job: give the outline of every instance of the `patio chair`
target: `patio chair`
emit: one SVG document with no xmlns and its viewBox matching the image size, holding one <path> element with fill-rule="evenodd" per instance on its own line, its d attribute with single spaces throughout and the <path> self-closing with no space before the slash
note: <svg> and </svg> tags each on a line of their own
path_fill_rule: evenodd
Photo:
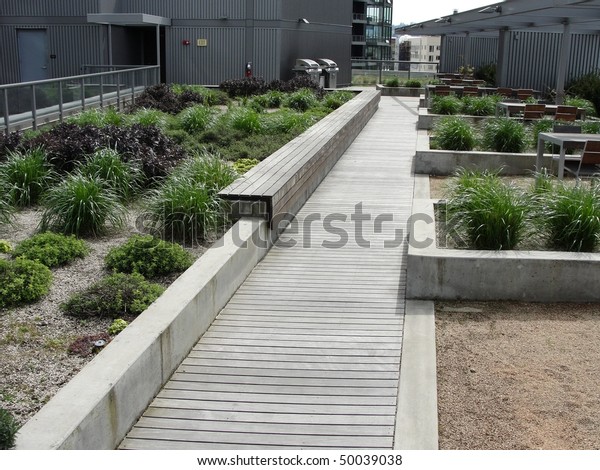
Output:
<svg viewBox="0 0 600 470">
<path fill-rule="evenodd" d="M 516 93 L 517 98 L 523 101 L 533 96 L 534 94 L 534 90 L 532 89 L 518 89 L 517 88 Z"/>
<path fill-rule="evenodd" d="M 479 95 L 479 91 L 478 87 L 474 86 L 464 86 L 462 92 L 463 96 L 477 96 Z"/>
<path fill-rule="evenodd" d="M 435 85 L 433 89 L 433 93 L 436 95 L 442 96 L 446 96 L 450 95 L 451 89 L 449 85 Z"/>
<path fill-rule="evenodd" d="M 576 106 L 558 105 L 556 111 L 554 118 L 556 121 L 560 121 L 571 122 L 575 121 L 577 117 L 577 112 L 578 110 Z"/>
<path fill-rule="evenodd" d="M 546 109 L 546 104 L 531 104 L 527 103 L 529 104 L 525 104 L 525 108 L 523 114 L 523 120 L 532 120 L 541 119 L 544 117 Z"/>
<path fill-rule="evenodd" d="M 580 176 L 592 176 L 600 174 L 600 140 L 587 140 L 580 159 L 574 160 L 565 160 L 564 165 L 565 170 L 575 176 L 575 178 L 580 179 Z"/>
</svg>

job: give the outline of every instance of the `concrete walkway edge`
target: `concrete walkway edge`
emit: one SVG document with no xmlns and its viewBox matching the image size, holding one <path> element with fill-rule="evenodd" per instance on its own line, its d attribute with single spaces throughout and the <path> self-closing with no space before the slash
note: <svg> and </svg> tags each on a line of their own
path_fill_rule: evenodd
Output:
<svg viewBox="0 0 600 470">
<path fill-rule="evenodd" d="M 394 446 L 394 449 L 409 450 L 438 450 L 438 433 L 436 359 L 434 303 L 430 301 L 406 300 L 406 308 L 398 400 Z"/>
</svg>

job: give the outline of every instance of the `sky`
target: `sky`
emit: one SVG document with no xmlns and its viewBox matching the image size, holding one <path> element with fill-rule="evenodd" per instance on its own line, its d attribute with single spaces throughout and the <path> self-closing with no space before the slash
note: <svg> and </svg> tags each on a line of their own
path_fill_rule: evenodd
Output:
<svg viewBox="0 0 600 470">
<path fill-rule="evenodd" d="M 462 12 L 497 3 L 501 0 L 394 0 L 393 5 L 393 24 L 397 25 L 401 23 L 410 24 L 429 20 L 452 14 L 454 9 Z"/>
</svg>

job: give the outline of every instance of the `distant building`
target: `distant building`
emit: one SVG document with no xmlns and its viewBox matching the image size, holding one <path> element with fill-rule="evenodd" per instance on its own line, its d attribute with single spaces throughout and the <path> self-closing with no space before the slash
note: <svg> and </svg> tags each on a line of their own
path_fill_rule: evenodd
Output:
<svg viewBox="0 0 600 470">
<path fill-rule="evenodd" d="M 0 84 L 81 74 L 82 65 L 161 65 L 161 81 L 215 85 L 225 80 L 244 76 L 246 63 L 251 62 L 253 75 L 269 80 L 291 78 L 297 58 L 328 58 L 339 64 L 338 85 L 351 84 L 352 12 L 355 4 L 363 3 L 365 16 L 363 35 L 369 38 L 365 52 L 375 56 L 386 54 L 385 38 L 391 35 L 391 1 L 358 2 L 351 0 L 175 0 L 77 0 L 43 1 L 1 0 L 0 5 L 0 42 L 2 49 L 0 60 Z"/>
<path fill-rule="evenodd" d="M 352 34 L 352 50 L 351 54 L 353 59 L 363 59 L 386 60 L 393 59 L 392 54 L 392 39 L 393 31 L 392 20 L 393 0 L 353 0 L 353 7 Z"/>
<path fill-rule="evenodd" d="M 407 60 L 413 62 L 429 62 L 432 64 L 427 64 L 411 65 L 411 70 L 423 72 L 436 72 L 440 61 L 440 56 L 441 38 L 438 36 L 411 36 L 406 35 L 397 37 L 398 45 L 398 55 L 397 60 Z"/>
</svg>

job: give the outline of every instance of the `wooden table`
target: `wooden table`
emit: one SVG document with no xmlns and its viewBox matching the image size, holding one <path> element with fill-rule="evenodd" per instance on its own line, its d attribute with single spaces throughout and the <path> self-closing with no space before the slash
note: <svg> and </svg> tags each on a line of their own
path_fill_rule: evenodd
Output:
<svg viewBox="0 0 600 470">
<path fill-rule="evenodd" d="M 560 146 L 560 151 L 558 159 L 558 179 L 563 179 L 565 156 L 566 149 L 583 149 L 587 140 L 600 140 L 600 134 L 563 133 L 552 133 L 539 133 L 538 137 L 536 163 L 536 171 L 541 172 L 545 145 L 546 142 Z"/>
<path fill-rule="evenodd" d="M 503 116 L 510 117 L 514 113 L 519 113 L 524 111 L 527 103 L 521 102 L 498 102 L 496 105 L 496 116 L 505 115 Z M 546 104 L 546 113 L 551 115 L 556 113 L 557 105 L 550 104 Z M 585 120 L 585 109 L 581 108 L 578 108 L 577 113 L 577 118 L 580 119 Z"/>
</svg>

